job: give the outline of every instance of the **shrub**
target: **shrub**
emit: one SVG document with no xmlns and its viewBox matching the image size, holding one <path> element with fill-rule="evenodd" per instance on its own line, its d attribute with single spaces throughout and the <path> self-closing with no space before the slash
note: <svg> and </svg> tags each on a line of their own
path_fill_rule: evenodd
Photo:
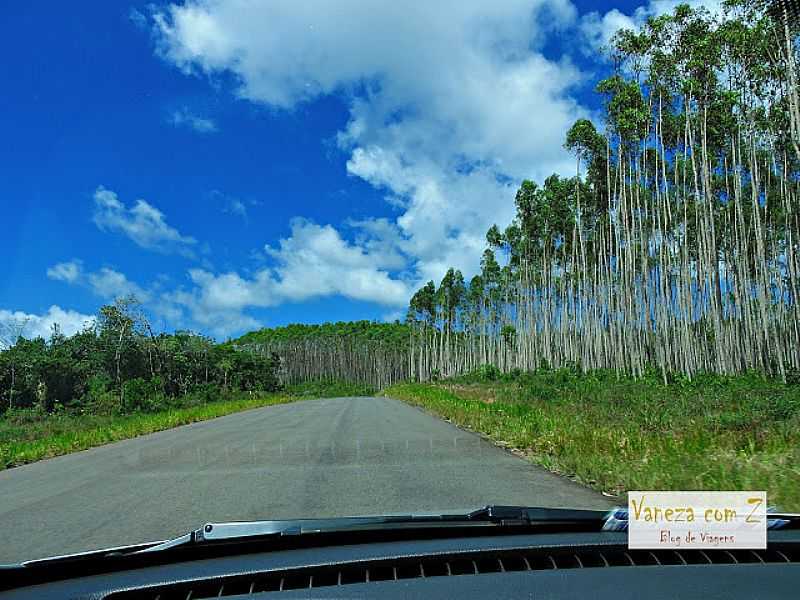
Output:
<svg viewBox="0 0 800 600">
<path fill-rule="evenodd" d="M 181 401 L 181 405 L 188 406 L 200 405 L 222 400 L 229 399 L 232 395 L 231 390 L 226 390 L 215 384 L 210 383 L 206 384 L 197 384 Z"/>
<path fill-rule="evenodd" d="M 87 411 L 96 414 L 109 415 L 119 412 L 119 404 L 118 395 L 111 390 L 111 380 L 106 374 L 91 376 L 87 383 L 87 388 L 81 403 Z"/>
<path fill-rule="evenodd" d="M 121 407 L 124 412 L 133 412 L 138 411 L 149 412 L 157 410 L 164 407 L 166 403 L 163 391 L 163 383 L 159 376 L 148 380 L 141 378 L 134 378 L 123 383 L 122 405 Z"/>
<path fill-rule="evenodd" d="M 516 381 L 520 379 L 523 375 L 523 371 L 519 368 L 515 367 L 503 376 L 503 379 L 507 381 Z"/>
<path fill-rule="evenodd" d="M 47 416 L 47 413 L 39 406 L 28 408 L 12 408 L 6 411 L 4 415 L 5 420 L 10 423 L 16 425 L 24 425 L 34 423 L 40 421 Z"/>
<path fill-rule="evenodd" d="M 786 381 L 787 385 L 791 385 L 793 386 L 800 385 L 800 369 L 796 369 L 791 367 L 786 369 Z"/>
<path fill-rule="evenodd" d="M 478 371 L 478 375 L 481 380 L 488 381 L 495 381 L 499 379 L 501 375 L 499 368 L 494 365 L 490 364 L 486 364 L 479 367 Z"/>
</svg>

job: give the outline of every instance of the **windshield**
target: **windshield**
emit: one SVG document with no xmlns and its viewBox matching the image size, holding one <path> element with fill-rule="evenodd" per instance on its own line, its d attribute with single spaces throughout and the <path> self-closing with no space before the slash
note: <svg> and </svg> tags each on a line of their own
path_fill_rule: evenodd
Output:
<svg viewBox="0 0 800 600">
<path fill-rule="evenodd" d="M 17 2 L 4 8 L 0 77 L 3 81 L 0 304 L 0 564 L 172 538 L 210 522 L 397 514 L 464 513 L 489 504 L 592 509 L 626 506 L 630 490 L 762 490 L 770 507 L 800 511 L 800 112 L 797 3 L 787 0 L 624 0 L 506 0 L 491 2 L 243 2 L 239 0 L 130 1 L 92 4 Z"/>
</svg>

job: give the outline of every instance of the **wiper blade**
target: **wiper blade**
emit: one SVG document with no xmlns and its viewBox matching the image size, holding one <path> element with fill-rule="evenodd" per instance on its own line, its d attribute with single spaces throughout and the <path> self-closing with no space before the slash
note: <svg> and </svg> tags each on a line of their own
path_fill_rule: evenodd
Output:
<svg viewBox="0 0 800 600">
<path fill-rule="evenodd" d="M 499 523 L 509 523 L 515 521 L 532 524 L 537 523 L 590 523 L 595 522 L 602 523 L 609 514 L 609 510 L 576 509 L 490 505 L 468 514 L 471 520 L 487 520 Z"/>
<path fill-rule="evenodd" d="M 208 523 L 201 528 L 174 539 L 137 551 L 137 554 L 163 551 L 185 546 L 264 537 L 294 536 L 299 535 L 356 531 L 469 527 L 520 526 L 541 524 L 558 525 L 596 525 L 599 531 L 609 511 L 513 506 L 489 505 L 471 512 L 462 514 L 408 515 L 396 515 L 311 519 Z"/>
</svg>

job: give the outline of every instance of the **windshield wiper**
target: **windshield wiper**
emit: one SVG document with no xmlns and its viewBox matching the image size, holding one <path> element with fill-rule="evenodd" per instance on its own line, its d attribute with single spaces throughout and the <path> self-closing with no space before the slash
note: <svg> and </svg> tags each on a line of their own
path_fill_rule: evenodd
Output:
<svg viewBox="0 0 800 600">
<path fill-rule="evenodd" d="M 239 522 L 208 523 L 200 528 L 168 541 L 159 541 L 128 546 L 32 560 L 16 564 L 0 565 L 0 572 L 5 574 L 69 563 L 127 559 L 136 557 L 159 556 L 154 554 L 175 549 L 203 548 L 218 543 L 269 540 L 295 536 L 349 532 L 371 532 L 406 530 L 427 530 L 449 528 L 468 528 L 547 525 L 600 530 L 609 511 L 493 505 L 489 505 L 471 512 L 460 514 L 389 515 L 316 519 L 274 520 Z"/>
<path fill-rule="evenodd" d="M 467 513 L 367 516 L 314 519 L 274 520 L 210 523 L 171 540 L 30 561 L 16 565 L 6 565 L 7 570 L 66 562 L 153 556 L 164 551 L 210 547 L 216 544 L 257 542 L 299 536 L 353 532 L 410 531 L 504 527 L 535 531 L 623 531 L 627 528 L 607 528 L 605 524 L 619 518 L 621 509 L 598 510 L 494 505 L 487 506 Z M 800 514 L 770 513 L 770 528 L 800 529 Z"/>
<path fill-rule="evenodd" d="M 489 505 L 471 512 L 462 514 L 408 515 L 396 515 L 310 519 L 212 523 L 174 539 L 134 552 L 138 554 L 163 551 L 185 546 L 264 537 L 272 537 L 356 531 L 469 527 L 532 526 L 538 524 L 574 526 L 583 525 L 599 530 L 608 515 L 608 511 L 535 507 Z"/>
<path fill-rule="evenodd" d="M 619 524 L 620 512 L 626 509 L 597 510 L 494 505 L 488 505 L 469 513 L 455 514 L 390 515 L 317 519 L 276 520 L 241 522 L 207 523 L 203 527 L 174 539 L 132 552 L 138 554 L 169 550 L 174 548 L 255 539 L 330 533 L 452 528 L 491 527 L 522 527 L 592 531 L 623 531 L 627 528 L 611 527 L 606 526 L 612 521 Z M 800 528 L 800 514 L 771 513 L 769 529 L 788 528 Z"/>
</svg>

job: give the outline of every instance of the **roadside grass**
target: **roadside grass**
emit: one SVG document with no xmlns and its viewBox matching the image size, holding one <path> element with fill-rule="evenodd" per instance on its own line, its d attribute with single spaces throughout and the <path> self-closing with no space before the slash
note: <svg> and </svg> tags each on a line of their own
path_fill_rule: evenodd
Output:
<svg viewBox="0 0 800 600">
<path fill-rule="evenodd" d="M 254 408 L 296 401 L 301 398 L 285 394 L 262 394 L 250 396 L 243 392 L 230 398 L 191 406 L 180 406 L 155 412 L 122 415 L 106 414 L 79 414 L 66 412 L 44 415 L 32 410 L 18 411 L 0 418 L 0 470 L 117 441 Z"/>
<path fill-rule="evenodd" d="M 711 376 L 665 385 L 654 378 L 641 380 L 621 379 L 602 373 L 583 375 L 564 370 L 519 375 L 514 380 L 483 382 L 468 378 L 434 384 L 402 384 L 388 388 L 384 394 L 423 408 L 464 427 L 486 434 L 498 444 L 522 451 L 531 461 L 603 491 L 618 495 L 633 489 L 670 490 L 767 490 L 769 503 L 785 510 L 800 511 L 800 386 L 765 380 L 753 375 L 734 377 Z"/>
</svg>

